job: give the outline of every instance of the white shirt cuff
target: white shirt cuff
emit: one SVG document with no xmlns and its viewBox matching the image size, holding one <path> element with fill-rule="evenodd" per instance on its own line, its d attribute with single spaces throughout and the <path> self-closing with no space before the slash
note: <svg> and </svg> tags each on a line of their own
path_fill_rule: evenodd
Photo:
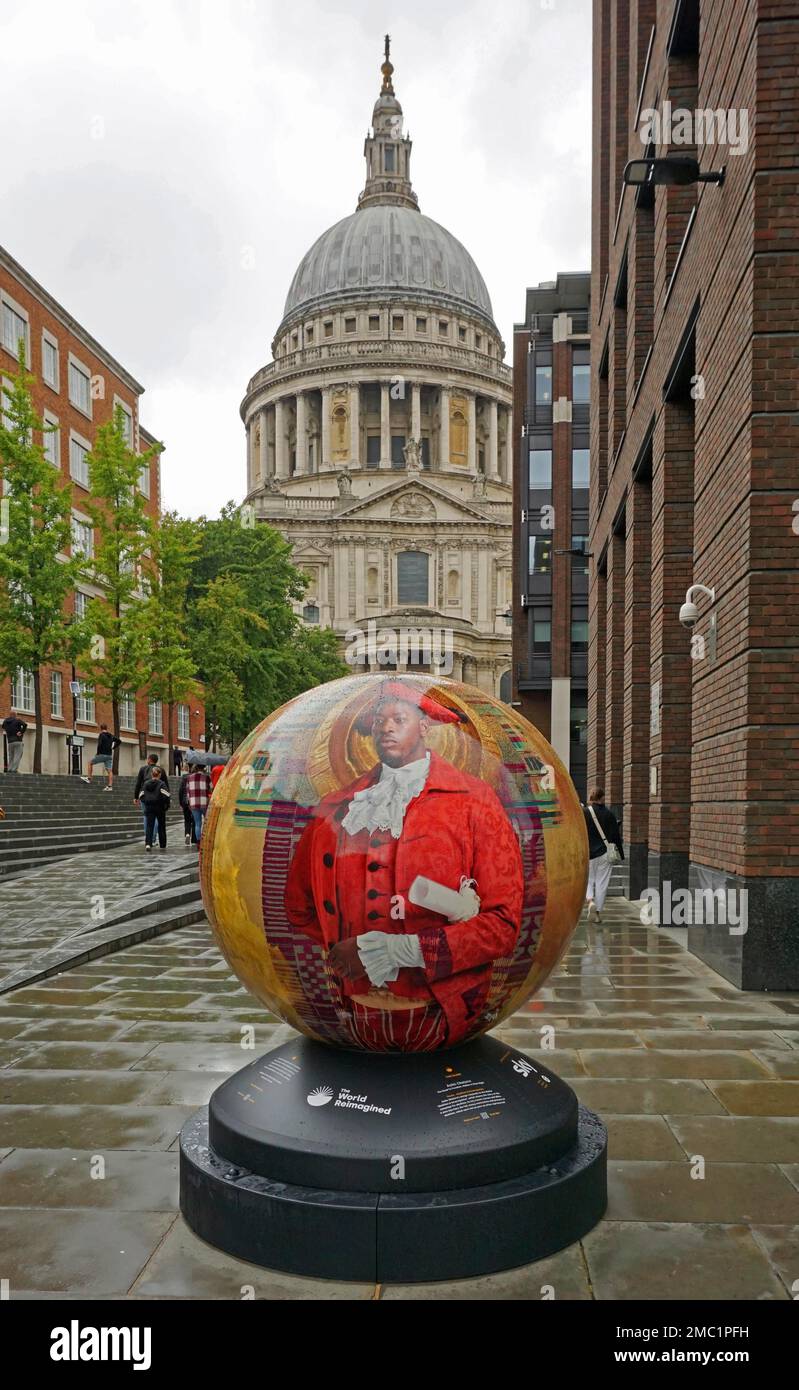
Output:
<svg viewBox="0 0 799 1390">
<path fill-rule="evenodd" d="M 359 935 L 357 939 L 358 952 L 365 971 L 371 983 L 377 987 L 397 980 L 400 968 L 424 968 L 424 960 L 418 935 L 391 934 L 379 931 L 371 931 Z"/>
</svg>

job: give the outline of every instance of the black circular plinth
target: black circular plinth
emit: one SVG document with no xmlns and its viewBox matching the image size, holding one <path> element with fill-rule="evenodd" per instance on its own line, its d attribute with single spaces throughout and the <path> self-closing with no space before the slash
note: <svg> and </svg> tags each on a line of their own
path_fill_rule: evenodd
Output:
<svg viewBox="0 0 799 1390">
<path fill-rule="evenodd" d="M 469 1277 L 535 1261 L 579 1239 L 599 1220 L 606 1207 L 606 1132 L 597 1117 L 579 1105 L 570 1089 L 545 1067 L 490 1037 L 447 1052 L 413 1055 L 348 1053 L 297 1039 L 238 1072 L 216 1090 L 209 1107 L 188 1120 L 180 1136 L 181 1211 L 196 1234 L 229 1253 L 264 1266 L 316 1277 L 403 1283 Z"/>
<path fill-rule="evenodd" d="M 547 1069 L 493 1038 L 483 1038 L 448 1051 L 416 1054 L 373 1054 L 335 1049 L 302 1038 L 284 1045 L 238 1072 L 214 1091 L 209 1107 L 209 1142 L 216 1155 L 261 1176 L 313 1188 L 384 1193 L 402 1191 L 430 1192 L 496 1182 L 525 1174 L 569 1150 L 577 1138 L 577 1101 L 571 1089 Z"/>
</svg>

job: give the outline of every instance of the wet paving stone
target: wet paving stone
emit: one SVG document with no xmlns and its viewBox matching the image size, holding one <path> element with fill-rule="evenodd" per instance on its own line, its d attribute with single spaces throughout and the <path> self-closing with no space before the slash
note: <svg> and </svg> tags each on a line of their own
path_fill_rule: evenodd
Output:
<svg viewBox="0 0 799 1390">
<path fill-rule="evenodd" d="M 99 1294 L 125 1294 L 176 1219 L 172 1213 L 36 1209 L 21 1210 L 0 1210 L 0 1244 L 11 1299 L 16 1289 Z"/>
<path fill-rule="evenodd" d="M 553 1298 L 558 1301 L 590 1301 L 592 1297 L 586 1266 L 578 1243 L 552 1256 L 530 1265 L 493 1275 L 464 1280 L 408 1285 L 388 1285 L 382 1292 L 382 1301 L 499 1301 L 503 1300 L 526 1301 L 539 1301 Z"/>
<path fill-rule="evenodd" d="M 672 1050 L 668 1051 L 647 1049 L 640 1052 L 622 1051 L 587 1050 L 579 1053 L 588 1076 L 602 1077 L 637 1078 L 644 1077 L 709 1079 L 720 1078 L 753 1078 L 764 1079 L 768 1074 L 766 1068 L 754 1057 L 742 1052 Z"/>
<path fill-rule="evenodd" d="M 640 1222 L 614 1222 L 605 1220 L 582 1240 L 596 1299 L 605 1300 L 722 1300 L 727 1301 L 780 1300 L 788 1297 L 785 1286 L 771 1262 L 771 1258 L 746 1225 L 695 1224 Z"/>
<path fill-rule="evenodd" d="M 660 1115 L 638 1116 L 607 1115 L 606 1120 L 608 1135 L 608 1159 L 629 1160 L 683 1160 L 684 1151 L 664 1118 Z"/>
<path fill-rule="evenodd" d="M 799 1221 L 799 1195 L 777 1167 L 764 1164 L 705 1163 L 704 1177 L 691 1176 L 699 1168 L 687 1156 L 681 1163 L 659 1162 L 612 1162 L 608 1169 L 609 1201 L 607 1219 L 622 1221 L 640 1220 L 644 1221 L 745 1223 L 787 1221 Z"/>
<path fill-rule="evenodd" d="M 725 1111 L 719 1100 L 701 1080 L 671 1080 L 603 1079 L 587 1077 L 573 1079 L 573 1088 L 582 1102 L 591 1109 L 601 1114 L 721 1114 Z"/>
<path fill-rule="evenodd" d="M 765 1252 L 772 1266 L 784 1283 L 787 1296 L 794 1300 L 799 1290 L 799 1227 L 779 1224 L 771 1226 L 753 1226 L 753 1237 Z"/>
<path fill-rule="evenodd" d="M 794 1080 L 799 1080 L 799 1051 L 777 1051 L 771 1048 L 765 1049 L 755 1048 L 754 1053 L 755 1057 L 765 1066 L 770 1074 L 781 1079 Z"/>
<path fill-rule="evenodd" d="M 799 1082 L 788 1081 L 774 1082 L 767 1081 L 749 1082 L 709 1082 L 714 1093 L 730 1113 L 769 1116 L 799 1116 Z"/>
<path fill-rule="evenodd" d="M 100 1154 L 95 1150 L 72 1151 L 67 1149 L 49 1150 L 17 1148 L 0 1170 L 0 1207 L 93 1208 L 123 1211 L 178 1211 L 178 1157 L 177 1153 L 112 1151 Z"/>
<path fill-rule="evenodd" d="M 704 1156 L 707 1161 L 722 1162 L 781 1163 L 799 1161 L 799 1119 L 787 1117 L 717 1116 L 686 1116 L 668 1115 L 667 1119 L 670 1127 L 687 1152 Z"/>
<path fill-rule="evenodd" d="M 0 1106 L 0 1144 L 26 1148 L 83 1148 L 89 1145 L 96 1151 L 106 1148 L 123 1149 L 166 1149 L 173 1140 L 187 1118 L 197 1110 L 197 1105 L 126 1106 L 120 1105 L 26 1105 Z"/>
</svg>

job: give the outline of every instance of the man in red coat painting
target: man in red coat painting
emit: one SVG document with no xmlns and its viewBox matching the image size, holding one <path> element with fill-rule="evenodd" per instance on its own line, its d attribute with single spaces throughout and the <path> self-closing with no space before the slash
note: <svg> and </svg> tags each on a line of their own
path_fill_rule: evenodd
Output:
<svg viewBox="0 0 799 1390">
<path fill-rule="evenodd" d="M 511 954 L 519 933 L 523 887 L 520 849 L 511 824 L 496 794 L 485 782 L 456 768 L 424 745 L 431 721 L 458 722 L 458 715 L 400 681 L 385 681 L 371 710 L 371 731 L 379 761 L 371 771 L 320 801 L 298 844 L 286 881 L 285 906 L 289 922 L 321 943 L 341 991 L 343 1012 L 356 1044 L 377 1050 L 427 1050 L 458 1043 L 478 1024 L 488 991 L 492 961 Z M 469 881 L 480 902 L 465 920 L 455 920 L 410 901 L 410 887 L 419 875 L 457 893 Z"/>
</svg>

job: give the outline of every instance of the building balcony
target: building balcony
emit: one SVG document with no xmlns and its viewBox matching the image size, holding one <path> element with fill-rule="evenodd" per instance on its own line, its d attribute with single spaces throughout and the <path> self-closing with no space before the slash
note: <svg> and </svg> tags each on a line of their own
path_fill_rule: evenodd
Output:
<svg viewBox="0 0 799 1390">
<path fill-rule="evenodd" d="M 354 338 L 348 341 L 318 344 L 300 349 L 272 361 L 255 374 L 248 384 L 247 395 L 295 375 L 299 376 L 328 368 L 342 367 L 367 369 L 371 360 L 385 372 L 385 362 L 404 363 L 423 368 L 439 365 L 442 373 L 452 368 L 489 378 L 498 386 L 510 391 L 512 386 L 512 372 L 510 367 L 487 354 L 447 342 L 440 342 L 377 338 Z"/>
</svg>

